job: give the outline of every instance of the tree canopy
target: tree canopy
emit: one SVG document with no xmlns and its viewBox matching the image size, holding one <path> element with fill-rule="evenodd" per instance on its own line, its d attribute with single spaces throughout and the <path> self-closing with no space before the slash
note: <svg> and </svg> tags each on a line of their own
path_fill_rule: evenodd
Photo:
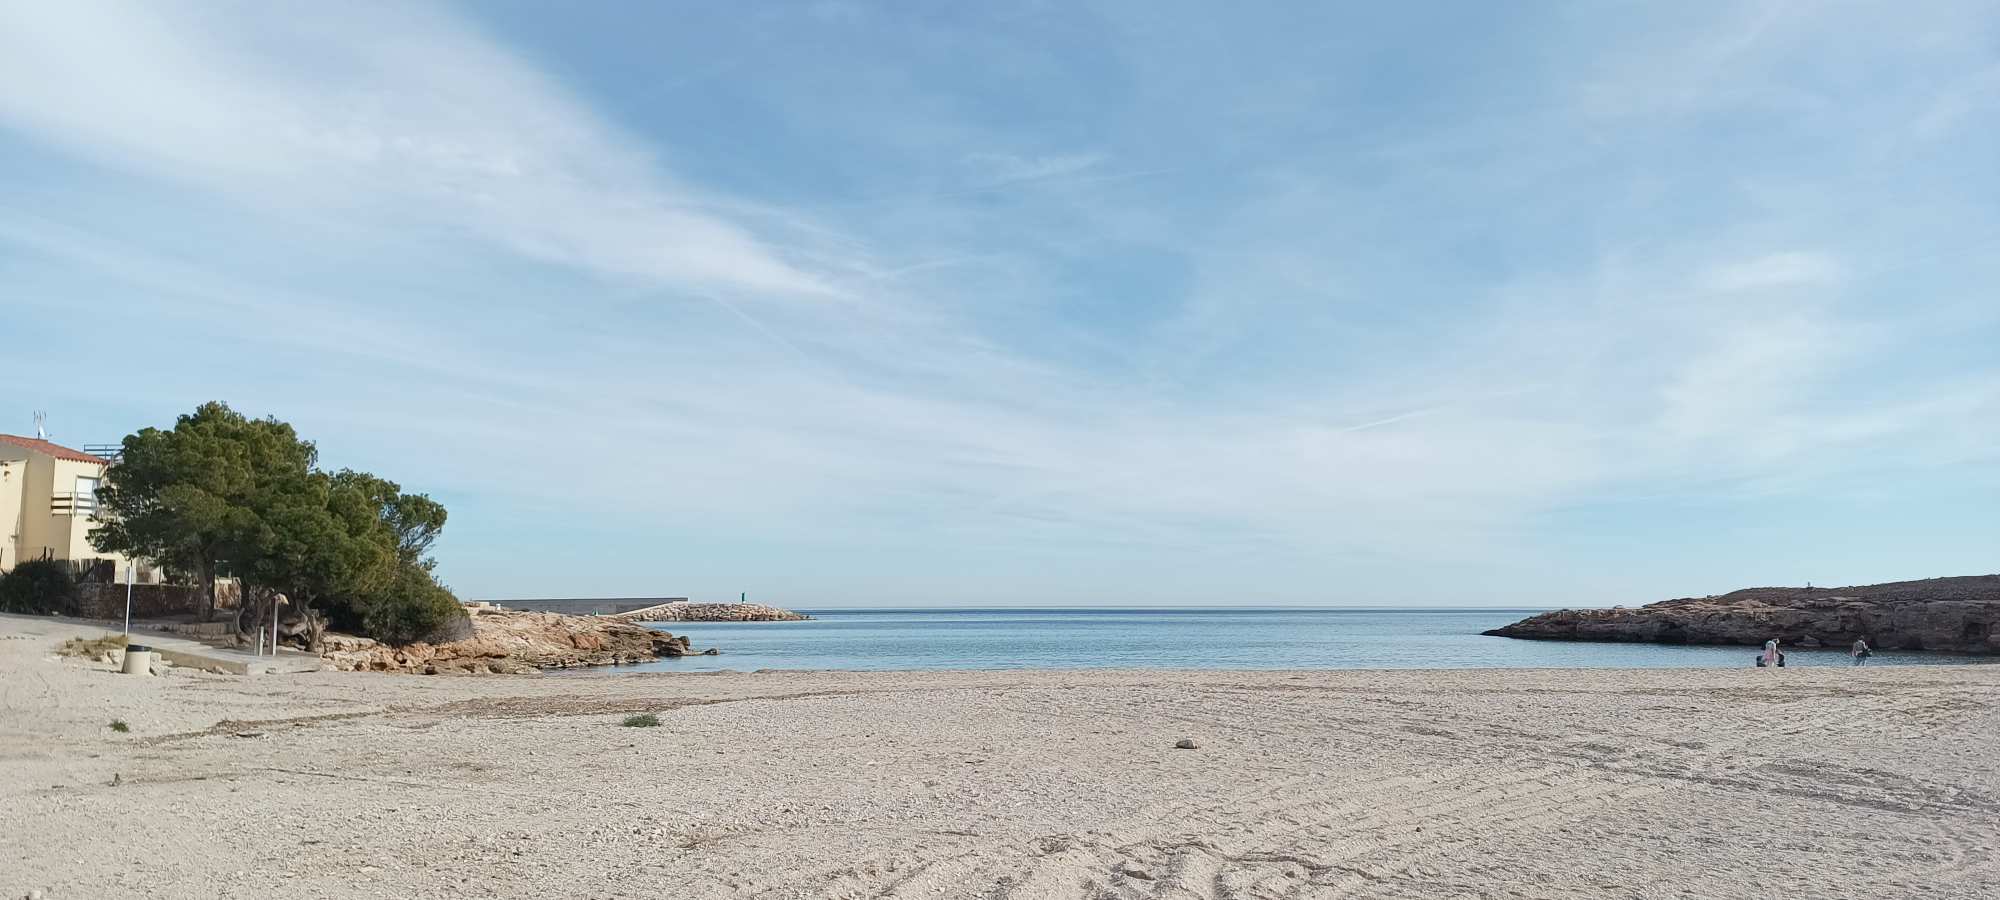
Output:
<svg viewBox="0 0 2000 900">
<path fill-rule="evenodd" d="M 404 493 L 397 483 L 351 469 L 328 473 L 317 469 L 317 449 L 276 418 L 250 419 L 216 401 L 179 418 L 173 430 L 145 429 L 125 439 L 121 458 L 111 467 L 100 493 L 103 523 L 91 533 L 94 544 L 104 549 L 150 558 L 175 569 L 193 573 L 205 593 L 204 611 L 213 614 L 212 582 L 218 561 L 225 560 L 245 584 L 246 594 L 283 592 L 308 619 L 308 633 L 317 641 L 322 616 L 331 615 L 339 624 L 399 642 L 463 633 L 464 612 L 430 573 L 435 563 L 428 555 L 446 520 L 445 507 L 425 495 Z"/>
</svg>

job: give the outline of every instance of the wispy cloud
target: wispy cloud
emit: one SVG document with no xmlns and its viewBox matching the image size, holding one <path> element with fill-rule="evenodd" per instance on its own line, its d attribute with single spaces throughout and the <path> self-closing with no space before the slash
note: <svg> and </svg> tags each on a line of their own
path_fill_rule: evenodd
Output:
<svg viewBox="0 0 2000 900">
<path fill-rule="evenodd" d="M 968 155 L 965 159 L 967 166 L 976 173 L 976 180 L 988 187 L 1074 175 L 1093 169 L 1106 161 L 1107 157 L 1100 153 L 1083 153 L 1025 157 L 1013 154 L 985 152 Z"/>
<path fill-rule="evenodd" d="M 529 256 L 623 278 L 762 292 L 822 294 L 835 290 L 679 185 L 618 129 L 595 116 L 561 87 L 459 23 L 415 5 L 369 5 L 317 12 L 239 5 L 192 21 L 162 7 L 87 1 L 15 8 L 0 35 L 0 80 L 42 87 L 0 96 L 0 116 L 39 138 L 74 148 L 116 166 L 198 184 L 279 211 L 331 207 L 467 230 Z"/>
<path fill-rule="evenodd" d="M 1825 254 L 1795 251 L 1770 254 L 1752 259 L 1722 263 L 1701 276 L 1701 287 L 1708 290 L 1725 292 L 1784 287 L 1830 287 L 1839 284 L 1843 275 L 1840 263 Z"/>
</svg>

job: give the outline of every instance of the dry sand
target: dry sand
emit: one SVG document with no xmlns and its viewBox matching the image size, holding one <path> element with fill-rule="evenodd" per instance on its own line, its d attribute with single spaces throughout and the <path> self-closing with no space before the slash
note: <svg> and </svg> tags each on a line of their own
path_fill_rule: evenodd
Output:
<svg viewBox="0 0 2000 900">
<path fill-rule="evenodd" d="M 348 673 L 242 678 L 182 672 L 148 679 L 50 655 L 65 625 L 0 617 L 0 897 L 540 897 L 1249 898 L 1310 897 L 2000 898 L 2000 667 L 1587 671 L 823 673 L 442 678 Z M 657 712 L 661 728 L 619 727 L 631 712 Z"/>
</svg>

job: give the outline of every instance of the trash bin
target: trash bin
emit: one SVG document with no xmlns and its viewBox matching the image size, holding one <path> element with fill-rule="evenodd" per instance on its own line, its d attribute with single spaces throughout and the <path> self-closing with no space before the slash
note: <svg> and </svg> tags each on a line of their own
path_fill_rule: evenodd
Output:
<svg viewBox="0 0 2000 900">
<path fill-rule="evenodd" d="M 132 674 L 151 675 L 153 652 L 149 646 L 133 644 L 126 647 L 123 656 L 123 662 L 121 672 L 125 674 Z"/>
</svg>

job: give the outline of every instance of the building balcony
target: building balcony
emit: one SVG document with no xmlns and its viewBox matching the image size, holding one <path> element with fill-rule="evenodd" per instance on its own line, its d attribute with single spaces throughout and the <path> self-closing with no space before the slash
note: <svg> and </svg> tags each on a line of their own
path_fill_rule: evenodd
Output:
<svg viewBox="0 0 2000 900">
<path fill-rule="evenodd" d="M 75 516 L 79 515 L 94 517 L 100 509 L 93 494 L 57 493 L 51 497 L 51 514 L 58 516 Z"/>
</svg>

